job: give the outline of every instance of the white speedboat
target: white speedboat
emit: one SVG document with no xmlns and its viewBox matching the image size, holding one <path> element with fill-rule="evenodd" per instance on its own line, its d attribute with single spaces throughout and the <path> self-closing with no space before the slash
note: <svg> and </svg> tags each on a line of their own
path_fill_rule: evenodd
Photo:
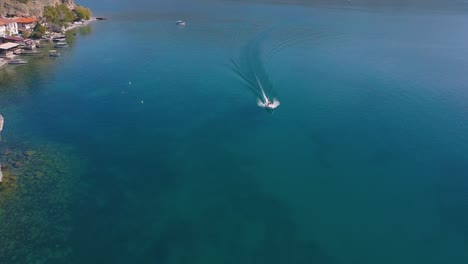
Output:
<svg viewBox="0 0 468 264">
<path fill-rule="evenodd" d="M 280 102 L 275 98 L 272 100 L 267 99 L 269 98 L 265 98 L 265 101 L 258 99 L 258 106 L 259 106 L 266 109 L 267 110 L 273 110 L 277 108 L 280 104 Z"/>
<path fill-rule="evenodd" d="M 180 21 L 176 21 L 176 25 L 181 26 L 185 26 L 186 25 L 185 21 L 179 20 Z"/>
<path fill-rule="evenodd" d="M 4 119 L 2 115 L 0 113 L 0 133 L 3 129 Z"/>
</svg>

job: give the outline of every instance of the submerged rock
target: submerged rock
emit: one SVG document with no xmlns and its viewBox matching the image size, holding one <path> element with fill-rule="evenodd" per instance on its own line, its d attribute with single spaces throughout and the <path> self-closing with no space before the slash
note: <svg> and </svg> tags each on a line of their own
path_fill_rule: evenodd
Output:
<svg viewBox="0 0 468 264">
<path fill-rule="evenodd" d="M 10 149 L 5 149 L 2 153 L 2 154 L 7 156 L 13 153 L 12 152 Z"/>
<path fill-rule="evenodd" d="M 35 153 L 36 152 L 32 150 L 28 150 L 24 152 L 24 155 L 28 157 L 30 157 L 34 155 Z"/>
</svg>

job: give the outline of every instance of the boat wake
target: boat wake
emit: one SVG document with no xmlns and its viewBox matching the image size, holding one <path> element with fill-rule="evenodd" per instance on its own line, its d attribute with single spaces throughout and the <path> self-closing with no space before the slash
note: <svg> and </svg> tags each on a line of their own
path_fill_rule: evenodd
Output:
<svg viewBox="0 0 468 264">
<path fill-rule="evenodd" d="M 259 100 L 261 99 L 257 98 L 257 105 L 264 108 L 272 110 L 276 109 L 280 104 L 280 103 L 276 98 L 270 99 L 269 99 L 264 90 L 262 85 L 259 80 L 257 76 L 256 75 L 256 80 L 261 91 L 263 100 Z"/>
<path fill-rule="evenodd" d="M 249 42 L 242 48 L 238 60 L 231 59 L 231 69 L 243 82 L 246 87 L 257 97 L 257 105 L 269 111 L 275 110 L 280 104 L 273 89 L 273 87 L 268 74 L 265 69 L 264 64 L 260 55 L 260 43 L 258 38 Z"/>
<path fill-rule="evenodd" d="M 243 34 L 254 33 L 254 37 L 250 39 L 247 43 L 241 46 L 239 54 L 235 60 L 232 55 L 230 67 L 235 74 L 244 84 L 257 98 L 257 105 L 271 112 L 280 106 L 280 102 L 274 90 L 265 66 L 273 56 L 283 50 L 299 44 L 305 44 L 313 40 L 320 39 L 324 34 L 315 28 L 304 27 L 284 28 L 274 28 L 267 30 L 263 30 L 251 24 L 248 31 L 246 26 L 239 30 L 232 41 L 234 44 L 238 38 Z M 270 46 L 264 49 L 263 46 Z"/>
</svg>

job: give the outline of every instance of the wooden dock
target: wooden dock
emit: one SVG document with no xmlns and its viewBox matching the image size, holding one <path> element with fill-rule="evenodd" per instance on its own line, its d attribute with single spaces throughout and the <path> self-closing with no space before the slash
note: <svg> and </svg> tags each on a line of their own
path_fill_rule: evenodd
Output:
<svg viewBox="0 0 468 264">
<path fill-rule="evenodd" d="M 21 52 L 17 55 L 26 56 L 36 56 L 43 55 L 43 52 L 37 51 L 23 51 Z"/>
</svg>

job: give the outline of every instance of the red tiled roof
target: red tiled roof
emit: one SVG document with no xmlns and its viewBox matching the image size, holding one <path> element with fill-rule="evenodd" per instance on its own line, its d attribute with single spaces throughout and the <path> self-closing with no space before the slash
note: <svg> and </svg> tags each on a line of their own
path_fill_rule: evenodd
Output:
<svg viewBox="0 0 468 264">
<path fill-rule="evenodd" d="M 12 41 L 25 41 L 26 39 L 19 37 L 7 36 L 3 36 L 5 37 L 0 37 L 0 39 L 2 39 Z"/>
<path fill-rule="evenodd" d="M 20 18 L 15 18 L 14 21 L 18 22 L 16 23 L 21 23 L 26 24 L 33 23 L 39 21 L 35 18 L 31 17 L 18 17 Z"/>
<path fill-rule="evenodd" d="M 10 19 L 4 18 L 0 18 L 0 25 L 5 25 L 10 24 L 15 22 L 15 21 Z"/>
</svg>

